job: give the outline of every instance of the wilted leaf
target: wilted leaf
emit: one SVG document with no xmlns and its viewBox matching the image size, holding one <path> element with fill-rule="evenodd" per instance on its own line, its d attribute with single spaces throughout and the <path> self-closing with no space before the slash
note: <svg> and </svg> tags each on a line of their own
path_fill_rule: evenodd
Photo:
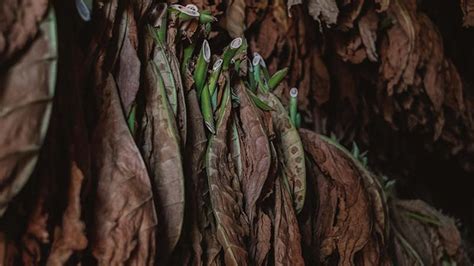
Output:
<svg viewBox="0 0 474 266">
<path fill-rule="evenodd" d="M 132 44 L 137 42 L 137 36 L 133 34 L 136 30 L 136 26 L 133 15 L 127 10 L 123 13 L 120 25 L 119 37 L 118 42 L 119 46 L 115 72 L 114 77 L 117 83 L 122 104 L 125 113 L 128 114 L 134 101 L 139 88 L 140 76 L 140 70 L 141 64 L 137 54 L 136 48 Z"/>
<path fill-rule="evenodd" d="M 253 221 L 256 216 L 256 204 L 261 195 L 262 189 L 268 175 L 270 167 L 270 149 L 268 140 L 262 126 L 262 122 L 258 115 L 258 110 L 251 100 L 243 83 L 239 83 L 235 88 L 240 100 L 239 110 L 240 126 L 242 132 L 238 132 L 241 137 L 242 165 L 242 175 L 241 179 L 244 196 L 246 212 L 250 222 L 253 224 Z"/>
<path fill-rule="evenodd" d="M 52 7 L 48 15 L 41 24 L 38 36 L 31 45 L 12 67 L 0 71 L 0 133 L 0 181 L 0 218 L 3 214 L 10 200 L 21 190 L 31 174 L 36 164 L 39 150 L 43 143 L 48 127 L 56 81 L 57 42 L 56 37 L 56 20 Z M 34 8 L 41 8 L 42 2 L 38 5 Z M 7 8 L 3 4 L 1 8 Z"/>
<path fill-rule="evenodd" d="M 378 59 L 378 57 L 376 45 L 378 25 L 378 17 L 375 11 L 369 10 L 368 13 L 363 16 L 360 20 L 358 24 L 360 35 L 366 51 L 368 58 L 375 63 Z"/>
<path fill-rule="evenodd" d="M 470 265 L 469 259 L 463 247 L 460 233 L 457 229 L 454 220 L 443 215 L 422 201 L 418 200 L 396 200 L 391 211 L 394 225 L 394 231 L 397 238 L 398 246 L 396 255 L 397 263 L 401 265 L 410 265 L 413 261 L 417 261 L 427 265 L 441 265 L 443 260 L 452 260 L 459 265 Z M 434 220 L 436 223 L 430 222 Z"/>
<path fill-rule="evenodd" d="M 94 224 L 91 241 L 93 254 L 100 265 L 120 264 L 125 263 L 145 265 L 153 265 L 156 249 L 155 245 L 157 220 L 153 199 L 151 183 L 144 163 L 129 131 L 120 104 L 117 88 L 110 73 L 106 80 L 97 85 L 96 96 L 100 101 L 98 106 L 99 116 L 96 127 L 93 129 L 91 150 L 92 172 L 97 180 L 97 189 L 95 197 Z"/>
<path fill-rule="evenodd" d="M 230 90 L 230 84 L 225 90 L 221 105 L 218 111 L 218 120 L 216 130 L 216 135 L 212 135 L 209 140 L 206 162 L 210 197 L 217 228 L 216 230 L 217 238 L 224 250 L 225 262 L 228 265 L 246 265 L 248 260 L 248 256 L 244 240 L 248 233 L 248 222 L 243 212 L 241 186 L 237 175 L 234 170 L 231 156 L 226 140 L 230 138 L 230 118 L 231 113 Z"/>
<path fill-rule="evenodd" d="M 321 23 L 322 22 L 326 23 L 327 25 L 336 24 L 339 12 L 339 9 L 335 0 L 310 0 L 308 4 L 308 10 L 309 14 L 313 17 L 313 19 Z"/>
<path fill-rule="evenodd" d="M 274 227 L 274 253 L 275 265 L 305 265 L 302 255 L 301 244 L 301 238 L 296 217 L 296 216 L 290 195 L 288 191 L 284 186 L 284 182 L 282 177 L 277 177 L 275 181 L 275 205 L 274 212 L 275 210 Z"/>
<path fill-rule="evenodd" d="M 11 58 L 25 46 L 28 41 L 32 40 L 40 29 L 40 23 L 44 18 L 49 6 L 47 0 L 32 0 L 26 1 L 6 0 L 2 2 L 0 9 L 0 17 L 3 19 L 0 23 L 0 64 L 2 64 L 6 61 Z"/>
<path fill-rule="evenodd" d="M 174 249 L 180 237 L 183 225 L 185 204 L 183 167 L 181 158 L 179 138 L 173 113 L 169 104 L 163 80 L 154 62 L 150 61 L 145 69 L 144 90 L 146 102 L 142 125 L 143 136 L 142 153 L 146 164 L 153 181 L 153 187 L 160 226 L 158 229 L 160 242 L 158 244 L 158 253 L 160 262 L 165 263 Z"/>
<path fill-rule="evenodd" d="M 384 234 L 386 227 L 381 228 L 382 234 L 377 235 L 378 230 L 374 229 L 374 225 L 379 226 L 380 215 L 373 212 L 373 208 L 378 206 L 371 193 L 371 189 L 367 189 L 364 180 L 365 173 L 340 149 L 311 131 L 301 129 L 300 134 L 305 148 L 314 164 L 313 171 L 318 185 L 315 192 L 319 199 L 319 207 L 316 211 L 316 238 L 319 242 L 320 256 L 321 262 L 343 265 L 350 264 L 357 259 L 362 264 L 370 262 L 379 265 L 385 261 L 384 252 Z M 382 226 L 386 224 L 382 221 Z"/>
<path fill-rule="evenodd" d="M 474 1 L 470 0 L 460 0 L 461 9 L 462 9 L 464 16 L 463 20 L 464 20 L 463 26 L 470 27 L 474 26 Z"/>
<path fill-rule="evenodd" d="M 80 197 L 84 176 L 82 172 L 78 167 L 74 161 L 71 167 L 71 175 L 70 186 L 68 194 L 68 205 L 63 215 L 62 226 L 55 229 L 54 240 L 52 244 L 51 251 L 47 261 L 47 265 L 64 265 L 73 253 L 79 251 L 84 250 L 87 246 L 88 241 L 85 235 L 85 225 L 81 219 L 81 204 Z"/>
<path fill-rule="evenodd" d="M 245 22 L 246 14 L 245 12 L 246 4 L 245 0 L 232 0 L 227 3 L 227 9 L 225 13 L 226 15 L 226 28 L 232 38 L 243 37 L 244 32 L 245 28 Z"/>
</svg>

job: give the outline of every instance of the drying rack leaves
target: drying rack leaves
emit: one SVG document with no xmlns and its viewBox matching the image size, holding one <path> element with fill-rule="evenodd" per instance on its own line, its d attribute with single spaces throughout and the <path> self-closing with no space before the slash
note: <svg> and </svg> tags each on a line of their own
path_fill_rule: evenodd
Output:
<svg viewBox="0 0 474 266">
<path fill-rule="evenodd" d="M 275 181 L 275 202 L 274 235 L 274 257 L 275 265 L 305 265 L 302 255 L 301 246 L 301 238 L 295 213 L 290 194 L 286 188 L 284 188 L 283 180 L 281 177 L 277 177 Z"/>
<path fill-rule="evenodd" d="M 26 1 L 6 0 L 2 2 L 2 7 L 0 10 L 0 16 L 3 20 L 0 24 L 0 64 L 2 64 L 13 57 L 24 48 L 28 41 L 31 41 L 40 30 L 40 24 L 47 12 L 49 7 L 47 0 L 30 0 Z"/>
<path fill-rule="evenodd" d="M 129 131 L 120 104 L 117 88 L 113 77 L 109 74 L 106 80 L 96 86 L 96 97 L 101 100 L 98 105 L 99 115 L 96 127 L 92 131 L 91 159 L 92 163 L 92 172 L 97 180 L 97 189 L 95 197 L 94 224 L 91 242 L 93 255 L 100 265 L 120 264 L 125 263 L 145 265 L 152 265 L 155 258 L 157 221 L 150 180 L 144 163 Z"/>
<path fill-rule="evenodd" d="M 39 150 L 43 143 L 48 128 L 56 82 L 57 47 L 56 26 L 56 19 L 53 9 L 50 8 L 49 13 L 39 26 L 39 35 L 25 52 L 12 67 L 4 70 L 0 73 L 0 133 L 0 178 L 0 218 L 5 211 L 8 203 L 22 188 L 30 176 L 36 164 Z"/>
<path fill-rule="evenodd" d="M 142 122 L 143 142 L 141 146 L 143 157 L 148 168 L 153 181 L 153 187 L 158 216 L 160 223 L 160 227 L 158 228 L 160 243 L 158 243 L 159 261 L 166 262 L 176 245 L 180 237 L 183 225 L 185 201 L 185 193 L 183 168 L 178 134 L 174 116 L 167 98 L 165 87 L 162 77 L 154 61 L 150 61 L 146 66 L 143 86 L 146 100 L 145 111 Z"/>
<path fill-rule="evenodd" d="M 82 172 L 78 167 L 74 161 L 71 167 L 71 180 L 68 195 L 68 205 L 63 215 L 62 226 L 57 228 L 56 228 L 50 254 L 47 261 L 47 265 L 64 265 L 74 252 L 84 250 L 87 246 L 88 242 L 85 233 L 85 225 L 81 218 L 81 200 L 80 196 L 82 187 L 83 186 L 84 176 Z"/>
<path fill-rule="evenodd" d="M 470 265 L 469 259 L 465 250 L 462 244 L 461 236 L 456 227 L 454 220 L 443 215 L 438 211 L 431 207 L 421 200 L 395 200 L 392 203 L 391 213 L 395 236 L 394 248 L 396 253 L 396 260 L 399 265 L 412 265 L 418 263 L 426 265 L 444 265 L 445 263 L 463 265 Z"/>
<path fill-rule="evenodd" d="M 239 109 L 240 127 L 242 132 L 238 132 L 241 137 L 242 165 L 242 170 L 241 183 L 245 201 L 246 213 L 252 225 L 256 215 L 256 205 L 257 201 L 261 196 L 262 190 L 268 176 L 270 167 L 270 151 L 269 142 L 265 132 L 262 126 L 262 122 L 258 115 L 258 111 L 252 102 L 245 86 L 240 82 L 236 87 L 236 91 L 240 101 Z"/>
<path fill-rule="evenodd" d="M 138 42 L 137 37 L 137 26 L 133 16 L 132 10 L 128 9 L 123 12 L 119 27 L 118 40 L 117 42 L 119 47 L 117 48 L 118 52 L 115 72 L 114 77 L 117 83 L 123 108 L 125 113 L 129 114 L 139 88 L 140 78 L 140 70 L 141 64 L 138 57 L 136 43 Z"/>
<path fill-rule="evenodd" d="M 225 90 L 220 107 L 218 111 L 218 120 L 216 130 L 216 134 L 211 136 L 209 140 L 206 158 L 206 166 L 211 203 L 217 227 L 217 238 L 224 249 L 225 265 L 247 265 L 248 257 L 244 239 L 248 234 L 248 222 L 244 216 L 242 203 L 241 186 L 237 175 L 234 170 L 231 156 L 227 144 L 227 140 L 230 136 L 230 122 L 231 115 L 230 84 Z"/>
<path fill-rule="evenodd" d="M 385 261 L 384 235 L 378 235 L 374 230 L 374 225 L 379 217 L 374 213 L 374 203 L 364 184 L 364 174 L 351 158 L 334 145 L 324 140 L 318 134 L 301 128 L 300 133 L 305 148 L 313 163 L 311 169 L 316 179 L 317 186 L 315 193 L 319 199 L 319 207 L 316 211 L 316 238 L 319 244 L 320 261 L 330 263 L 336 263 L 340 265 L 351 264 L 355 261 L 356 255 L 362 264 L 372 262 L 378 265 Z M 332 260 L 339 258 L 338 262 Z"/>
</svg>

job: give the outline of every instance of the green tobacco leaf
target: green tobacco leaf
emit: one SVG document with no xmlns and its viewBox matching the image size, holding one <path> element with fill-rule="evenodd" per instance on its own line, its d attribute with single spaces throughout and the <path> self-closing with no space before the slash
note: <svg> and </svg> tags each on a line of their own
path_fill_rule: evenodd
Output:
<svg viewBox="0 0 474 266">
<path fill-rule="evenodd" d="M 12 198 L 21 190 L 33 171 L 38 158 L 38 153 L 44 141 L 49 124 L 52 107 L 52 101 L 55 91 L 57 67 L 57 46 L 56 17 L 51 7 L 48 14 L 40 24 L 38 36 L 9 69 L 0 72 L 0 152 L 0 217 L 2 216 Z"/>
<path fill-rule="evenodd" d="M 277 138 L 280 147 L 278 151 L 282 159 L 283 168 L 292 197 L 294 206 L 298 214 L 302 209 L 305 201 L 306 191 L 306 171 L 303 146 L 297 130 L 294 126 L 288 115 L 286 110 L 277 97 L 271 93 L 266 93 L 264 94 L 259 94 L 262 99 L 266 100 L 269 105 L 273 110 L 271 112 L 274 128 L 276 132 Z"/>
<path fill-rule="evenodd" d="M 160 222 L 159 233 L 161 244 L 158 256 L 163 264 L 173 251 L 180 237 L 184 219 L 185 193 L 183 169 L 179 138 L 175 120 L 166 96 L 166 89 L 163 79 L 158 71 L 157 65 L 151 60 L 146 67 L 144 85 L 146 102 L 144 115 L 142 125 L 144 125 L 143 132 L 143 144 L 142 146 L 143 156 L 148 167 L 151 177 L 154 181 L 154 191 L 156 196 L 156 200 L 158 216 Z"/>
</svg>

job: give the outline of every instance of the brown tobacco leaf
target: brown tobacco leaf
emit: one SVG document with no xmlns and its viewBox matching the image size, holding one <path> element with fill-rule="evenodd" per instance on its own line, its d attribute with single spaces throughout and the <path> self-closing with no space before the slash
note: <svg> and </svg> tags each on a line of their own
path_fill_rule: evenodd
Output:
<svg viewBox="0 0 474 266">
<path fill-rule="evenodd" d="M 454 263 L 460 265 L 471 265 L 463 246 L 460 233 L 457 229 L 454 220 L 443 215 L 422 201 L 418 200 L 394 200 L 392 210 L 392 221 L 394 225 L 394 231 L 396 242 L 396 256 L 397 264 L 402 265 L 413 265 L 413 263 L 421 263 L 425 265 L 441 265 L 447 262 Z"/>
<path fill-rule="evenodd" d="M 188 114 L 188 140 L 185 155 L 185 166 L 186 180 L 191 183 L 190 190 L 192 201 L 189 203 L 193 206 L 191 211 L 193 214 L 194 218 L 192 222 L 191 237 L 194 260 L 196 264 L 200 265 L 201 263 L 202 250 L 201 246 L 202 236 L 202 226 L 205 215 L 203 208 L 205 203 L 203 201 L 203 193 L 202 189 L 208 185 L 201 185 L 203 179 L 207 179 L 200 174 L 203 172 L 203 161 L 206 148 L 207 139 L 199 104 L 197 99 L 196 91 L 192 88 L 186 95 L 186 102 Z"/>
<path fill-rule="evenodd" d="M 256 204 L 261 195 L 263 187 L 267 179 L 270 167 L 270 149 L 267 136 L 262 126 L 262 122 L 258 115 L 258 110 L 251 100 L 243 84 L 239 83 L 236 88 L 237 95 L 239 96 L 240 102 L 239 110 L 240 126 L 242 132 L 240 132 L 242 160 L 242 172 L 241 183 L 244 197 L 246 213 L 249 218 L 250 224 L 253 225 L 253 221 L 256 216 Z"/>
<path fill-rule="evenodd" d="M 277 177 L 275 181 L 275 206 L 274 213 L 275 211 L 274 224 L 274 261 L 275 265 L 305 265 L 302 255 L 301 244 L 301 238 L 296 217 L 292 203 L 291 197 L 281 177 Z"/>
<path fill-rule="evenodd" d="M 48 9 L 48 0 L 30 0 L 26 1 L 6 0 L 0 4 L 0 17 L 2 18 L 0 24 L 0 64 L 2 65 L 7 60 L 13 57 L 15 53 L 23 49 L 27 42 L 34 38 L 39 29 L 39 25 Z"/>
<path fill-rule="evenodd" d="M 365 2 L 365 0 L 345 0 L 340 6 L 340 11 L 337 23 L 338 27 L 344 30 L 350 29 L 354 27 L 354 22 L 359 16 L 361 12 L 363 6 Z"/>
<path fill-rule="evenodd" d="M 270 216 L 263 211 L 259 210 L 257 214 L 257 218 L 254 227 L 254 234 L 257 238 L 252 249 L 252 255 L 255 265 L 267 265 L 269 260 L 269 254 L 272 247 L 272 222 Z"/>
<path fill-rule="evenodd" d="M 230 83 L 225 90 L 221 105 L 218 111 L 219 113 L 216 134 L 210 137 L 207 152 L 206 165 L 210 197 L 217 228 L 216 229 L 217 239 L 224 249 L 225 265 L 247 265 L 248 261 L 248 256 L 244 240 L 248 235 L 248 221 L 244 215 L 243 208 L 241 187 L 238 176 L 235 172 L 231 156 L 227 144 L 227 140 L 231 138 L 231 132 L 229 132 L 231 120 Z"/>
<path fill-rule="evenodd" d="M 0 231 L 0 265 L 5 266 L 12 266 L 17 265 L 15 260 L 16 254 L 17 256 L 17 251 L 14 245 L 11 240 L 10 240 L 6 237 L 5 233 Z"/>
<path fill-rule="evenodd" d="M 170 59 L 170 63 L 171 67 L 175 80 L 176 84 L 177 96 L 177 108 L 176 121 L 178 129 L 180 135 L 180 139 L 182 147 L 184 147 L 186 143 L 187 139 L 187 116 L 185 94 L 185 89 L 182 82 L 179 64 L 178 60 L 175 53 L 171 49 L 168 53 Z"/>
<path fill-rule="evenodd" d="M 180 237 L 184 221 L 185 193 L 183 168 L 180 147 L 179 138 L 173 112 L 167 98 L 165 86 L 162 78 L 154 62 L 150 61 L 147 65 L 144 76 L 144 90 L 146 102 L 142 124 L 143 138 L 142 151 L 145 162 L 148 168 L 153 181 L 155 200 L 160 226 L 158 229 L 160 241 L 158 244 L 158 257 L 161 263 L 165 263 L 174 249 Z"/>
<path fill-rule="evenodd" d="M 359 21 L 358 25 L 361 38 L 364 45 L 368 58 L 375 63 L 378 59 L 377 49 L 375 44 L 377 39 L 378 21 L 379 22 L 377 14 L 373 10 L 369 10 Z"/>
<path fill-rule="evenodd" d="M 463 20 L 463 26 L 467 27 L 471 27 L 474 26 L 474 1 L 472 0 L 460 0 L 461 9 L 462 9 L 464 15 Z"/>
<path fill-rule="evenodd" d="M 56 33 L 56 21 L 54 13 L 51 8 L 49 14 L 40 25 L 40 33 L 31 45 L 12 67 L 0 71 L 0 133 L 0 184 L 0 217 L 2 216 L 9 202 L 22 188 L 30 176 L 36 164 L 39 149 L 43 143 L 48 128 L 56 80 L 56 58 L 57 54 Z M 7 8 L 3 3 L 1 8 Z"/>
<path fill-rule="evenodd" d="M 92 159 L 92 173 L 97 177 L 97 189 L 95 197 L 94 224 L 91 241 L 93 255 L 98 261 L 99 265 L 123 264 L 146 265 L 153 265 L 155 257 L 155 245 L 157 221 L 150 180 L 144 163 L 129 131 L 120 104 L 117 88 L 113 77 L 109 74 L 106 80 L 99 84 L 96 89 L 96 97 L 99 101 L 98 109 L 99 113 L 97 124 L 92 133 Z"/>
<path fill-rule="evenodd" d="M 63 216 L 62 227 L 56 228 L 53 242 L 47 263 L 49 265 L 64 265 L 73 253 L 85 249 L 87 246 L 87 239 L 84 232 L 85 226 L 81 219 L 81 206 L 80 197 L 84 176 L 82 172 L 78 167 L 74 161 L 71 167 L 71 178 L 68 196 L 68 204 Z"/>
<path fill-rule="evenodd" d="M 49 214 L 45 206 L 45 200 L 46 196 L 44 190 L 44 186 L 42 183 L 41 188 L 39 196 L 35 200 L 35 204 L 31 214 L 28 218 L 28 223 L 26 231 L 22 238 L 22 244 L 23 248 L 22 255 L 22 260 L 24 265 L 38 265 L 41 258 L 41 248 L 40 244 L 45 244 L 49 243 L 50 236 L 47 227 L 48 220 Z"/>
<path fill-rule="evenodd" d="M 226 28 L 229 34 L 232 38 L 243 37 L 244 32 L 245 28 L 245 21 L 246 15 L 245 11 L 246 7 L 246 3 L 245 0 L 230 0 L 227 5 L 227 9 L 225 13 L 226 24 Z"/>
<path fill-rule="evenodd" d="M 122 104 L 125 114 L 129 114 L 131 106 L 134 101 L 139 88 L 140 78 L 140 68 L 141 64 L 137 54 L 136 48 L 133 43 L 137 43 L 136 29 L 136 25 L 133 14 L 130 9 L 124 11 L 120 23 L 118 37 L 118 53 L 114 76 L 118 86 Z"/>
<path fill-rule="evenodd" d="M 367 186 L 364 175 L 368 175 L 344 152 L 334 144 L 315 133 L 301 128 L 300 135 L 307 153 L 314 162 L 313 172 L 315 176 L 317 185 L 315 194 L 319 197 L 319 207 L 316 211 L 316 239 L 319 244 L 320 261 L 325 263 L 343 265 L 350 265 L 357 261 L 363 266 L 369 262 L 379 266 L 386 261 L 385 254 L 384 236 L 387 229 L 383 209 L 381 214 L 379 204 L 373 194 L 377 192 Z"/>
<path fill-rule="evenodd" d="M 313 19 L 321 23 L 322 22 L 326 23 L 327 25 L 336 24 L 339 13 L 339 9 L 335 0 L 310 0 L 308 4 L 308 10 L 309 14 L 313 17 Z"/>
</svg>

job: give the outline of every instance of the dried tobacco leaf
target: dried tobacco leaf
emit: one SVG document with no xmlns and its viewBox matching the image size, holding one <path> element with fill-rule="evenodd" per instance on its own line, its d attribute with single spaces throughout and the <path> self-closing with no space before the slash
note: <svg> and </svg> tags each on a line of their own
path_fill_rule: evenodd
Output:
<svg viewBox="0 0 474 266">
<path fill-rule="evenodd" d="M 413 265 L 414 262 L 426 265 L 444 265 L 444 262 L 448 262 L 461 265 L 471 265 L 466 252 L 463 247 L 460 233 L 456 227 L 454 220 L 443 215 L 422 201 L 418 200 L 395 200 L 391 209 L 392 219 L 394 226 L 394 233 L 397 240 L 396 245 L 396 258 L 397 264 L 404 265 Z"/>
<path fill-rule="evenodd" d="M 333 264 L 349 265 L 356 261 L 362 265 L 369 263 L 382 264 L 387 260 L 384 241 L 386 221 L 383 210 L 381 210 L 376 198 L 372 194 L 375 189 L 366 186 L 365 177 L 366 173 L 338 147 L 317 134 L 301 128 L 300 133 L 305 149 L 310 157 L 314 162 L 313 172 L 317 181 L 316 194 L 319 198 L 319 207 L 316 211 L 316 238 L 319 243 L 320 261 Z"/>
<path fill-rule="evenodd" d="M 270 167 L 270 152 L 269 141 L 263 128 L 263 124 L 258 115 L 258 109 L 254 106 L 245 86 L 241 81 L 236 87 L 236 91 L 240 101 L 239 109 L 240 127 L 242 132 L 239 132 L 241 141 L 242 163 L 242 171 L 241 184 L 244 197 L 246 213 L 249 218 L 250 223 L 252 224 L 256 215 L 256 207 L 257 201 L 261 196 L 262 190 L 268 176 Z"/>
<path fill-rule="evenodd" d="M 155 258 L 156 248 L 155 244 L 157 228 L 157 221 L 150 180 L 143 161 L 127 126 L 120 104 L 117 87 L 110 73 L 105 81 L 100 83 L 96 89 L 96 98 L 101 100 L 98 105 L 99 115 L 96 127 L 92 130 L 92 142 L 91 149 L 92 172 L 97 180 L 97 189 L 95 197 L 94 224 L 91 241 L 93 255 L 100 265 L 122 264 L 153 265 Z"/>
<path fill-rule="evenodd" d="M 0 168 L 0 218 L 5 211 L 10 200 L 21 190 L 31 174 L 36 164 L 39 150 L 42 145 L 48 128 L 56 80 L 57 49 L 56 30 L 56 17 L 51 7 L 49 13 L 40 25 L 38 36 L 14 65 L 0 73 L 0 133 Z M 38 6 L 33 5 L 33 14 L 41 8 L 43 3 L 39 2 Z"/>
<path fill-rule="evenodd" d="M 137 27 L 133 16 L 132 10 L 129 9 L 124 11 L 119 27 L 118 50 L 117 61 L 115 65 L 116 67 L 114 75 L 118 87 L 123 108 L 125 113 L 129 114 L 132 104 L 134 101 L 139 88 L 140 78 L 140 70 L 141 64 L 137 54 L 136 47 L 137 40 L 136 27 Z"/>
<path fill-rule="evenodd" d="M 225 13 L 226 24 L 226 28 L 232 38 L 243 37 L 244 32 L 245 28 L 245 21 L 246 15 L 245 11 L 246 7 L 246 0 L 231 0 L 227 5 L 227 9 Z"/>
<path fill-rule="evenodd" d="M 474 26 L 474 1 L 472 0 L 460 0 L 461 9 L 462 9 L 464 15 L 463 20 L 463 26 L 467 27 L 471 27 Z"/>
<path fill-rule="evenodd" d="M 169 103 L 174 114 L 176 115 L 178 110 L 177 95 L 177 87 L 174 74 L 172 69 L 170 60 L 168 57 L 167 49 L 167 45 L 156 38 L 157 30 L 152 28 L 151 26 L 148 26 L 148 32 L 149 36 L 154 38 L 155 44 L 153 51 L 152 59 L 157 65 L 159 72 L 162 77 L 163 81 L 165 85 L 166 93 Z"/>
<path fill-rule="evenodd" d="M 10 240 L 6 237 L 5 233 L 0 231 L 0 265 L 5 266 L 11 266 L 16 265 L 17 261 L 16 263 L 15 259 L 17 251 L 14 245 L 11 240 Z"/>
<path fill-rule="evenodd" d="M 79 251 L 84 250 L 87 246 L 88 241 L 85 235 L 85 225 L 81 219 L 81 206 L 80 197 L 84 176 L 82 172 L 78 167 L 74 161 L 71 167 L 71 177 L 70 186 L 68 194 L 68 205 L 63 215 L 62 226 L 56 228 L 54 235 L 54 240 L 47 261 L 47 265 L 64 265 L 73 253 Z"/>
<path fill-rule="evenodd" d="M 282 166 L 283 175 L 287 180 L 290 192 L 293 200 L 293 204 L 297 213 L 303 208 L 306 195 L 306 172 L 304 150 L 298 132 L 292 123 L 285 108 L 283 106 L 277 97 L 271 93 L 258 95 L 263 99 L 264 99 L 273 110 L 271 112 L 273 124 L 277 138 L 276 143 L 278 144 L 277 149 Z"/>
<path fill-rule="evenodd" d="M 313 19 L 321 23 L 322 22 L 326 23 L 327 25 L 336 24 L 339 13 L 339 9 L 335 0 L 310 0 L 308 4 L 308 10 L 309 14 L 313 17 Z"/>
<path fill-rule="evenodd" d="M 2 19 L 0 23 L 0 63 L 2 66 L 4 62 L 10 59 L 26 45 L 28 41 L 32 40 L 40 29 L 40 22 L 44 20 L 44 17 L 48 10 L 49 5 L 47 0 L 33 0 L 23 1 L 7 0 L 2 2 L 0 8 L 0 16 Z"/>
<path fill-rule="evenodd" d="M 231 119 L 230 84 L 227 84 L 218 113 L 218 120 L 216 130 L 216 134 L 210 137 L 208 147 L 206 158 L 206 166 L 210 197 L 217 228 L 216 229 L 217 238 L 224 250 L 225 262 L 226 265 L 246 265 L 248 261 L 248 256 L 244 240 L 248 234 L 248 222 L 243 212 L 241 189 L 239 179 L 234 169 L 231 156 L 227 144 L 227 140 L 231 137 L 229 132 Z M 231 82 L 228 79 L 227 83 Z"/>
<path fill-rule="evenodd" d="M 292 202 L 291 197 L 288 191 L 285 187 L 283 177 L 277 177 L 275 181 L 275 206 L 274 210 L 275 214 L 274 221 L 274 260 L 275 265 L 305 265 L 302 255 L 301 244 L 301 238 L 297 221 Z"/>
<path fill-rule="evenodd" d="M 158 243 L 158 258 L 162 263 L 166 262 L 174 249 L 180 237 L 184 221 L 185 193 L 183 168 L 178 134 L 174 116 L 170 105 L 166 96 L 166 91 L 163 79 L 154 61 L 150 61 L 147 65 L 144 76 L 144 91 L 146 101 L 142 124 L 143 138 L 143 143 L 141 148 L 144 160 L 148 168 L 153 181 L 153 187 L 158 216 L 160 227 L 158 228 L 160 243 Z"/>
<path fill-rule="evenodd" d="M 202 230 L 205 218 L 205 214 L 203 208 L 205 204 L 203 201 L 203 187 L 207 187 L 207 183 L 205 186 L 201 185 L 203 179 L 207 179 L 201 175 L 204 168 L 203 161 L 206 148 L 207 140 L 205 129 L 202 122 L 203 121 L 195 89 L 190 89 L 186 95 L 186 99 L 188 123 L 188 140 L 185 155 L 185 172 L 186 180 L 191 183 L 191 193 L 192 200 L 188 201 L 193 206 L 192 212 L 194 217 L 192 223 L 191 239 L 194 258 L 194 262 L 199 265 L 201 264 L 202 250 L 201 246 L 202 236 Z M 191 76 L 188 77 L 192 80 Z"/>
<path fill-rule="evenodd" d="M 377 49 L 376 47 L 377 33 L 379 20 L 377 15 L 374 10 L 369 10 L 359 21 L 358 26 L 361 38 L 366 50 L 367 56 L 371 61 L 376 62 L 378 59 Z"/>
</svg>

